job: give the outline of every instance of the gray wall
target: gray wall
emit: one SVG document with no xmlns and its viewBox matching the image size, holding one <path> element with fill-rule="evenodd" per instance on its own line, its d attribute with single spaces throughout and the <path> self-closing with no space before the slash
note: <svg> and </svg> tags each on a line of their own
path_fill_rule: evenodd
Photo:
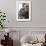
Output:
<svg viewBox="0 0 46 46">
<path fill-rule="evenodd" d="M 15 4 L 16 0 L 6 0 L 8 1 L 4 0 L 0 0 L 0 10 L 1 10 L 5 12 L 6 12 L 7 20 L 6 24 L 5 25 L 6 27 L 17 30 L 21 31 L 19 30 L 23 31 L 27 30 L 36 31 L 46 31 L 46 0 L 32 0 L 32 17 L 32 21 L 26 22 L 20 22 L 16 21 L 16 2 Z M 30 1 L 31 1 L 31 0 L 30 0 Z"/>
<path fill-rule="evenodd" d="M 0 9 L 3 11 L 5 11 L 8 19 L 8 21 L 6 25 L 6 27 L 46 27 L 46 0 L 32 0 L 32 17 L 32 21 L 26 22 L 17 22 L 16 19 L 16 2 L 15 4 L 16 0 L 6 0 L 8 1 L 4 0 L 0 0 Z M 31 0 L 30 0 L 30 1 L 31 1 Z"/>
</svg>

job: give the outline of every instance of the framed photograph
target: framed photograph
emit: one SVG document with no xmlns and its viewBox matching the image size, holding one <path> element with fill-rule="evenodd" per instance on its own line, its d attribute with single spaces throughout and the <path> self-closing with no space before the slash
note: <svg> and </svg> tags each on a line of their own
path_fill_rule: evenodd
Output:
<svg viewBox="0 0 46 46">
<path fill-rule="evenodd" d="M 19 21 L 31 21 L 31 1 L 16 1 L 16 20 Z"/>
</svg>

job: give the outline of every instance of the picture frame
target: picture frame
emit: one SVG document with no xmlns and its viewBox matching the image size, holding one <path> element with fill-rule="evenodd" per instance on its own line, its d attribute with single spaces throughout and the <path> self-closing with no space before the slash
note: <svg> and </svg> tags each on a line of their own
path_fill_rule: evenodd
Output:
<svg viewBox="0 0 46 46">
<path fill-rule="evenodd" d="M 16 1 L 16 20 L 19 21 L 31 21 L 31 1 Z"/>
</svg>

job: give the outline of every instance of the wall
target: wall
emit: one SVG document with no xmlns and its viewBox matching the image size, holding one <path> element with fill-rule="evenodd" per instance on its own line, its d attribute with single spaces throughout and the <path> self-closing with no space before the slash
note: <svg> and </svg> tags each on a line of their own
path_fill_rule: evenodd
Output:
<svg viewBox="0 0 46 46">
<path fill-rule="evenodd" d="M 32 17 L 32 21 L 26 22 L 17 22 L 16 19 L 16 2 L 15 4 L 16 0 L 6 0 L 8 1 L 4 0 L 0 0 L 0 9 L 6 12 L 7 17 L 8 19 L 8 23 L 7 21 L 6 27 L 46 27 L 46 7 L 45 3 L 46 5 L 46 0 L 32 0 Z M 31 0 L 30 0 L 30 1 L 31 1 Z"/>
</svg>

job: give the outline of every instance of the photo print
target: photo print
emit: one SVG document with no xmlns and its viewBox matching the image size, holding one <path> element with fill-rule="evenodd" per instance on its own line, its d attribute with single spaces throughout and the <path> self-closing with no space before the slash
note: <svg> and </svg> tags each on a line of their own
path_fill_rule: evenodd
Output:
<svg viewBox="0 0 46 46">
<path fill-rule="evenodd" d="M 16 20 L 19 21 L 30 21 L 31 19 L 31 2 L 29 1 L 16 1 Z"/>
</svg>

